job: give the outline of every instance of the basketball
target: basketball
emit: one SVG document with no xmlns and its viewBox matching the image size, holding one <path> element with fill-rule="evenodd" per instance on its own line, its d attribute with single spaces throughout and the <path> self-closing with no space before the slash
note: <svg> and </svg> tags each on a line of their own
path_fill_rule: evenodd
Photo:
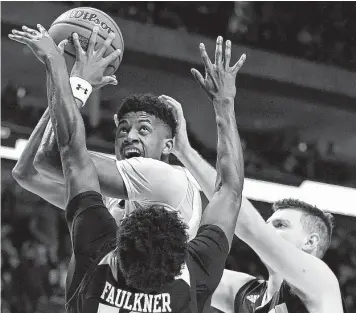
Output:
<svg viewBox="0 0 356 313">
<path fill-rule="evenodd" d="M 100 46 L 101 46 L 111 32 L 115 33 L 115 37 L 103 57 L 105 57 L 117 49 L 121 49 L 121 53 L 119 57 L 110 64 L 109 64 L 104 73 L 104 75 L 111 75 L 115 73 L 119 66 L 122 60 L 124 49 L 124 42 L 122 34 L 119 27 L 111 17 L 100 10 L 88 7 L 79 7 L 65 12 L 54 21 L 48 31 L 50 35 L 58 45 L 63 39 L 68 39 L 68 43 L 65 47 L 65 56 L 69 74 L 75 62 L 76 53 L 72 38 L 72 33 L 77 33 L 78 35 L 81 46 L 86 52 L 88 45 L 90 36 L 94 27 L 98 26 L 99 30 L 97 36 L 96 50 Z"/>
</svg>

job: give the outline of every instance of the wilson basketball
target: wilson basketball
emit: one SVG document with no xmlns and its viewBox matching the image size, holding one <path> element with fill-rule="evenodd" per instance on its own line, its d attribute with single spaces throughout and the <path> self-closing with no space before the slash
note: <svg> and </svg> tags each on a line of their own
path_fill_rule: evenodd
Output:
<svg viewBox="0 0 356 313">
<path fill-rule="evenodd" d="M 122 34 L 118 26 L 110 16 L 100 10 L 88 7 L 79 7 L 68 11 L 59 16 L 53 23 L 48 31 L 51 36 L 58 45 L 63 39 L 68 39 L 69 41 L 65 48 L 65 56 L 69 73 L 70 73 L 75 61 L 76 53 L 72 38 L 72 33 L 77 33 L 78 35 L 81 46 L 86 52 L 88 45 L 90 36 L 94 27 L 98 26 L 99 30 L 97 36 L 96 50 L 99 45 L 100 47 L 112 31 L 116 35 L 104 56 L 105 57 L 117 49 L 121 49 L 121 53 L 119 57 L 110 64 L 108 66 L 103 75 L 111 75 L 115 73 L 119 66 L 122 60 L 124 49 L 124 42 Z"/>
</svg>

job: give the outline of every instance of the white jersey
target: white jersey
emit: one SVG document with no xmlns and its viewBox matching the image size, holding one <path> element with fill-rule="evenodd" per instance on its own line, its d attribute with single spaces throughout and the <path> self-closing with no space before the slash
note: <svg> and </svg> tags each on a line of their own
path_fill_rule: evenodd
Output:
<svg viewBox="0 0 356 313">
<path fill-rule="evenodd" d="M 116 220 L 121 218 L 137 209 L 146 208 L 154 204 L 159 205 L 163 205 L 168 209 L 174 211 L 178 211 L 183 220 L 189 225 L 189 238 L 194 238 L 198 229 L 202 212 L 202 205 L 200 195 L 200 188 L 198 184 L 189 172 L 183 167 L 170 165 L 164 162 L 148 158 L 137 157 L 124 160 L 116 161 L 117 168 L 124 182 L 127 192 L 129 200 L 125 201 L 123 208 L 121 199 L 107 197 L 103 197 L 104 203 Z"/>
</svg>

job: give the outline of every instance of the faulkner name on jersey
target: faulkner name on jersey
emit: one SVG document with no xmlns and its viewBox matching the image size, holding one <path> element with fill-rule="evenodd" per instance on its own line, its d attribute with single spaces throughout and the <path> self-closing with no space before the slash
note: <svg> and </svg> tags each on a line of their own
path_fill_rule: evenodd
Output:
<svg viewBox="0 0 356 313">
<path fill-rule="evenodd" d="M 153 312 L 157 313 L 159 312 L 163 313 L 172 312 L 171 307 L 171 301 L 169 293 L 164 293 L 155 295 L 151 295 L 142 293 L 132 293 L 128 291 L 117 288 L 112 285 L 108 282 L 106 282 L 104 289 L 101 295 L 101 299 L 111 305 L 121 308 L 136 312 Z"/>
</svg>

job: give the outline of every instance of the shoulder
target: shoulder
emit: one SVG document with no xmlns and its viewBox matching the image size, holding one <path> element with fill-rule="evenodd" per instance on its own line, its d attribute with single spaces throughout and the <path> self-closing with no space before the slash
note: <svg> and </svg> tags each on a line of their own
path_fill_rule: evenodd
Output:
<svg viewBox="0 0 356 313">
<path fill-rule="evenodd" d="M 173 177 L 180 178 L 184 178 L 187 176 L 186 173 L 177 167 L 156 159 L 140 157 L 133 158 L 117 161 L 116 162 L 117 167 L 119 171 L 135 172 L 137 174 L 148 175 L 152 175 L 157 179 L 169 179 Z"/>
<path fill-rule="evenodd" d="M 165 162 L 158 160 L 150 158 L 140 157 L 133 157 L 133 158 L 121 160 L 116 160 L 117 165 L 120 166 L 120 165 L 127 166 L 133 166 L 150 167 L 168 169 L 173 170 L 176 168 L 175 167 Z"/>
</svg>

